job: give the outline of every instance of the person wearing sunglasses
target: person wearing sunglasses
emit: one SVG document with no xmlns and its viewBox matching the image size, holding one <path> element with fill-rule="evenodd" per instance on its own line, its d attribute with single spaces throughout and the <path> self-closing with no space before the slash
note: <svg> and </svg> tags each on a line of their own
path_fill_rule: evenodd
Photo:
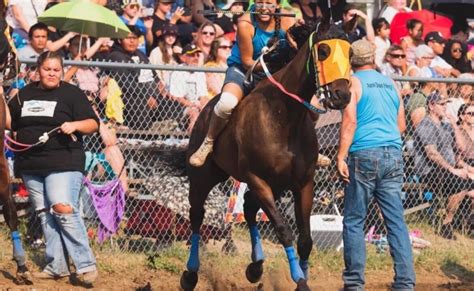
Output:
<svg viewBox="0 0 474 291">
<path fill-rule="evenodd" d="M 220 68 L 227 69 L 227 59 L 230 55 L 233 44 L 234 43 L 223 37 L 215 40 L 212 44 L 210 53 L 205 63 L 205 67 L 216 68 Z M 224 81 L 225 75 L 218 73 L 206 73 L 206 76 L 208 92 L 207 98 L 209 100 L 216 96 L 221 91 Z"/>
<path fill-rule="evenodd" d="M 379 66 L 380 72 L 384 75 L 391 77 L 400 77 L 404 76 L 406 67 L 406 55 L 404 51 L 401 46 L 397 45 L 391 45 L 387 50 L 382 64 Z M 411 93 L 410 87 L 408 82 L 404 82 L 396 81 L 396 84 L 402 96 L 404 96 Z"/>
<path fill-rule="evenodd" d="M 443 36 L 440 32 L 436 31 L 432 31 L 426 35 L 424 40 L 427 45 L 432 48 L 435 55 L 432 61 L 431 66 L 435 71 L 437 75 L 444 77 L 458 77 L 461 73 L 461 72 L 445 61 L 441 56 L 445 48 L 447 40 Z"/>
<path fill-rule="evenodd" d="M 280 12 L 280 0 L 256 0 L 254 5 L 250 6 L 250 11 L 259 13 L 257 14 L 245 14 L 239 18 L 237 33 L 237 41 L 231 50 L 231 54 L 227 61 L 228 67 L 222 92 L 211 116 L 209 128 L 206 136 L 203 142 L 197 151 L 190 157 L 189 162 L 193 167 L 199 167 L 204 164 L 208 155 L 212 152 L 214 142 L 227 123 L 234 109 L 242 99 L 246 95 L 251 91 L 253 84 L 249 86 L 246 83 L 246 74 L 260 56 L 264 47 L 275 41 L 286 39 L 286 32 L 295 22 L 294 18 L 269 15 L 268 13 Z M 253 70 L 253 74 L 261 74 L 255 79 L 262 79 L 262 66 L 258 65 Z"/>
<path fill-rule="evenodd" d="M 139 39 L 139 50 L 143 52 L 146 56 L 147 52 L 146 50 L 147 44 L 147 40 L 151 44 L 153 39 L 152 26 L 152 19 L 145 20 L 145 21 L 141 19 L 142 14 L 141 11 L 141 7 L 137 0 L 122 0 L 122 9 L 123 13 L 119 16 L 123 22 L 128 25 L 132 25 L 139 29 L 142 35 Z"/>
<path fill-rule="evenodd" d="M 462 73 L 469 73 L 473 71 L 473 66 L 472 68 L 471 63 L 468 59 L 467 54 L 467 47 L 461 42 L 457 40 L 449 40 L 446 44 L 444 48 L 443 53 L 441 56 L 444 60 L 454 68 Z"/>
<path fill-rule="evenodd" d="M 205 61 L 208 57 L 210 53 L 211 49 L 211 45 L 216 38 L 217 34 L 217 30 L 214 24 L 210 22 L 205 22 L 207 23 L 202 24 L 197 33 L 195 44 L 201 49 L 202 53 L 200 61 L 200 65 L 203 65 Z"/>
</svg>

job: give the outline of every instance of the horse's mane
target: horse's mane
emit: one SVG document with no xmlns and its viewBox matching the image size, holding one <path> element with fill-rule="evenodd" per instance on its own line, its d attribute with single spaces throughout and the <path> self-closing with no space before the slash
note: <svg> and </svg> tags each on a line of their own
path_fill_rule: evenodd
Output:
<svg viewBox="0 0 474 291">
<path fill-rule="evenodd" d="M 278 44 L 277 49 L 273 52 L 265 56 L 264 59 L 266 62 L 272 73 L 281 69 L 291 61 L 295 57 L 299 50 L 305 46 L 311 34 L 317 30 L 316 36 L 315 37 L 318 41 L 328 39 L 342 39 L 347 40 L 347 36 L 344 31 L 333 24 L 326 23 L 321 17 L 315 21 L 311 21 L 300 25 L 295 25 L 289 28 L 287 33 L 294 39 L 297 45 L 298 49 L 291 48 L 287 43 L 282 44 Z"/>
</svg>

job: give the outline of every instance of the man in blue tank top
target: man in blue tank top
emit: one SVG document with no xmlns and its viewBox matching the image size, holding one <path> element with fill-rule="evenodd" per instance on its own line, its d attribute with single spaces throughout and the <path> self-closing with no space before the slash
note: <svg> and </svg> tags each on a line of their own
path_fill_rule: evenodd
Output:
<svg viewBox="0 0 474 291">
<path fill-rule="evenodd" d="M 366 253 L 364 234 L 364 226 L 369 204 L 374 197 L 383 215 L 394 265 L 395 276 L 392 290 L 414 290 L 415 280 L 412 252 L 408 231 L 404 220 L 401 193 L 403 181 L 403 166 L 401 133 L 405 130 L 405 117 L 402 100 L 393 81 L 374 70 L 374 48 L 368 40 L 359 40 L 352 44 L 353 53 L 351 61 L 354 73 L 351 79 L 351 101 L 343 112 L 339 147 L 337 157 L 337 170 L 347 185 L 345 189 L 343 231 L 345 268 L 343 272 L 344 290 L 363 290 L 365 282 L 364 276 Z"/>
</svg>

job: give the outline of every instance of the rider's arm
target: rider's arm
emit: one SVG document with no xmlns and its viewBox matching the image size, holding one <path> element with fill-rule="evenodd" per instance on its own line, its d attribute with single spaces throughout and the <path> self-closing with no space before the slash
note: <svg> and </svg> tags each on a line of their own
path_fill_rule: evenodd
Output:
<svg viewBox="0 0 474 291">
<path fill-rule="evenodd" d="M 253 54 L 254 50 L 252 41 L 254 34 L 255 27 L 252 24 L 245 20 L 238 21 L 237 36 L 237 40 L 239 44 L 240 51 L 242 64 L 246 70 L 251 68 L 255 61 L 253 59 Z"/>
</svg>

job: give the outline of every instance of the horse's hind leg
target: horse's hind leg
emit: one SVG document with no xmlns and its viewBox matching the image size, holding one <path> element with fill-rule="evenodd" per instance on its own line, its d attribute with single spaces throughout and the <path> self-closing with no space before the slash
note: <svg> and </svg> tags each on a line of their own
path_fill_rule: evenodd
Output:
<svg viewBox="0 0 474 291">
<path fill-rule="evenodd" d="M 298 234 L 297 248 L 300 259 L 299 263 L 302 270 L 304 274 L 306 279 L 308 279 L 308 259 L 313 247 L 313 242 L 311 237 L 310 222 L 310 217 L 312 208 L 313 200 L 313 193 L 314 181 L 311 177 L 307 184 L 303 187 L 299 193 L 297 192 L 294 193 L 295 201 L 295 214 L 298 231 L 299 235 Z"/>
<path fill-rule="evenodd" d="M 244 208 L 244 215 L 249 229 L 252 247 L 252 253 L 251 255 L 252 263 L 247 266 L 246 273 L 246 277 L 251 283 L 255 283 L 259 281 L 263 273 L 263 269 L 264 255 L 260 235 L 257 224 L 256 220 L 256 216 L 258 211 L 261 207 L 256 195 L 249 191 L 245 193 Z"/>
<path fill-rule="evenodd" d="M 13 258 L 17 264 L 16 283 L 21 284 L 32 284 L 32 276 L 26 266 L 25 253 L 22 244 L 20 235 L 18 231 L 18 219 L 14 202 L 12 197 L 10 194 L 10 186 L 8 182 L 9 181 L 6 166 L 1 165 L 0 168 L 0 176 L 3 181 L 0 191 L 0 199 L 2 203 L 3 207 L 3 211 L 5 220 L 11 232 L 11 236 L 13 247 Z"/>
<path fill-rule="evenodd" d="M 205 212 L 204 205 L 210 191 L 216 184 L 226 179 L 226 175 L 214 165 L 208 164 L 202 168 L 191 170 L 189 174 L 190 180 L 190 190 L 189 194 L 190 210 L 190 219 L 192 231 L 190 253 L 187 264 L 187 271 L 183 272 L 181 279 L 181 287 L 185 290 L 193 290 L 198 281 L 198 277 L 197 273 L 200 266 L 199 256 L 200 230 L 204 217 Z"/>
<path fill-rule="evenodd" d="M 275 200 L 270 186 L 265 181 L 254 175 L 249 178 L 249 186 L 256 195 L 263 209 L 274 226 L 276 234 L 280 242 L 284 247 L 286 252 L 290 268 L 291 276 L 293 280 L 297 285 L 298 290 L 309 290 L 304 274 L 298 262 L 296 252 L 293 246 L 293 236 L 290 228 L 283 218 L 276 206 Z"/>
</svg>

